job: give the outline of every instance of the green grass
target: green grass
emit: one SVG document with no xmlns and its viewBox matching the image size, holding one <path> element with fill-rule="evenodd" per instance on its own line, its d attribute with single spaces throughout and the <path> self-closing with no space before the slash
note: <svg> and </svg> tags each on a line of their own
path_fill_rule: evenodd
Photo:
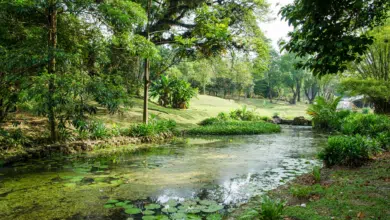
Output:
<svg viewBox="0 0 390 220">
<path fill-rule="evenodd" d="M 149 113 L 155 115 L 159 118 L 168 120 L 171 119 L 177 121 L 178 129 L 181 130 L 188 129 L 196 127 L 199 122 L 207 118 L 216 117 L 220 112 L 224 112 L 228 113 L 233 110 L 240 109 L 246 105 L 248 110 L 254 110 L 258 115 L 272 117 L 276 112 L 280 117 L 290 119 L 299 116 L 304 116 L 308 118 L 306 111 L 308 105 L 304 104 L 291 105 L 283 102 L 271 103 L 267 100 L 261 99 L 253 99 L 231 100 L 224 99 L 212 96 L 202 95 L 198 95 L 198 97 L 191 100 L 189 108 L 183 110 L 167 108 L 158 105 L 152 102 L 149 103 Z M 98 113 L 97 118 L 109 126 L 115 124 L 124 127 L 128 127 L 134 124 L 142 122 L 142 109 L 143 101 L 140 99 L 134 99 L 134 105 L 132 108 L 124 109 L 121 114 L 110 115 L 105 110 L 101 109 Z"/>
<path fill-rule="evenodd" d="M 188 131 L 188 134 L 193 135 L 241 135 L 260 134 L 273 133 L 280 132 L 280 126 L 278 125 L 260 121 L 256 122 L 248 121 L 230 121 L 226 122 L 222 122 L 216 123 L 210 125 L 197 127 L 192 129 Z"/>
<path fill-rule="evenodd" d="M 285 219 L 316 220 L 341 219 L 389 219 L 390 213 L 389 205 L 390 191 L 390 176 L 389 172 L 390 168 L 390 153 L 387 153 L 358 169 L 340 168 L 341 167 L 330 169 L 324 167 L 321 171 L 321 184 L 312 185 L 313 181 L 307 181 L 307 175 L 297 179 L 292 183 L 281 187 L 268 193 L 269 196 L 274 199 L 282 199 L 288 202 L 284 210 Z M 238 216 L 245 214 L 245 210 L 253 208 L 259 207 L 261 203 L 261 198 L 254 197 L 248 204 L 241 207 L 232 214 L 230 219 L 238 219 Z M 298 194 L 302 197 L 297 199 L 297 194 L 292 195 L 291 192 L 299 184 L 300 189 Z M 305 203 L 305 206 L 300 206 Z"/>
</svg>

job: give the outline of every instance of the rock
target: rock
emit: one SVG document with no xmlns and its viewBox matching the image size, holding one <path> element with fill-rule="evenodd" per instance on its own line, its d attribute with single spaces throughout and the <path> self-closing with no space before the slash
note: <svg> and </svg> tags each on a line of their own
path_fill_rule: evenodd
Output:
<svg viewBox="0 0 390 220">
<path fill-rule="evenodd" d="M 302 117 L 297 117 L 293 119 L 292 124 L 293 125 L 308 126 L 312 125 L 311 124 L 311 121 L 306 119 L 305 118 L 301 116 Z"/>
<path fill-rule="evenodd" d="M 282 120 L 279 116 L 273 116 L 272 121 L 274 124 L 281 124 Z"/>
<path fill-rule="evenodd" d="M 306 204 L 304 203 L 300 205 L 302 206 L 300 207 L 306 207 Z"/>
</svg>

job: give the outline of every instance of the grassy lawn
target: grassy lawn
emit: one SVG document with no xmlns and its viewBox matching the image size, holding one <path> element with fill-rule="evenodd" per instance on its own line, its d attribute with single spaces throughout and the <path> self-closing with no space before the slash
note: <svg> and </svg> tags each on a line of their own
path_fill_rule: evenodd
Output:
<svg viewBox="0 0 390 220">
<path fill-rule="evenodd" d="M 360 168 L 353 169 L 343 168 L 337 168 L 329 169 L 325 168 L 321 170 L 321 180 L 319 184 L 315 184 L 311 174 L 304 175 L 291 183 L 283 186 L 269 193 L 270 197 L 276 199 L 282 199 L 286 201 L 287 205 L 284 211 L 285 219 L 317 220 L 328 219 L 390 219 L 390 211 L 389 207 L 390 203 L 390 153 L 385 153 L 368 164 Z M 234 214 L 232 219 L 239 219 L 239 216 L 251 209 L 257 209 L 260 205 L 260 198 L 257 197 L 247 204 L 243 206 Z"/>
<path fill-rule="evenodd" d="M 212 96 L 202 95 L 198 95 L 198 97 L 193 99 L 190 103 L 189 109 L 181 110 L 162 107 L 152 102 L 149 103 L 149 113 L 155 115 L 160 118 L 167 119 L 172 119 L 176 121 L 180 129 L 186 129 L 196 127 L 196 124 L 205 119 L 208 118 L 217 116 L 219 112 L 229 112 L 247 105 L 248 110 L 254 110 L 262 116 L 267 116 L 272 117 L 276 113 L 285 118 L 293 118 L 299 116 L 303 116 L 307 117 L 306 112 L 308 105 L 304 104 L 291 105 L 284 103 L 271 103 L 267 100 L 259 99 L 242 99 L 238 101 L 224 99 Z M 132 124 L 142 122 L 142 111 L 143 101 L 140 99 L 134 99 L 134 107 L 124 110 L 122 114 L 109 115 L 106 111 L 103 110 L 99 111 L 97 118 L 108 124 L 117 124 L 126 127 Z"/>
</svg>

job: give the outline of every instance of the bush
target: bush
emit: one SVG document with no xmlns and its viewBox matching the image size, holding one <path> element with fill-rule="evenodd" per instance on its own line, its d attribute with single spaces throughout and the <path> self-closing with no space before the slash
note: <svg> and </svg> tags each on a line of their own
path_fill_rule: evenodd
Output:
<svg viewBox="0 0 390 220">
<path fill-rule="evenodd" d="M 199 123 L 198 124 L 202 126 L 206 126 L 214 124 L 220 122 L 224 121 L 222 120 L 218 119 L 220 118 L 211 117 L 213 118 L 209 118 L 205 119 Z"/>
<path fill-rule="evenodd" d="M 89 124 L 88 129 L 89 133 L 90 131 L 90 137 L 96 139 L 102 139 L 106 138 L 111 137 L 110 131 L 107 128 L 103 122 L 99 121 L 93 121 Z"/>
<path fill-rule="evenodd" d="M 375 140 L 369 139 L 359 135 L 354 136 L 333 136 L 328 139 L 328 146 L 323 149 L 319 154 L 319 158 L 323 160 L 326 166 L 341 165 L 353 167 L 360 166 L 370 159 L 371 156 L 379 152 L 379 145 Z"/>
<path fill-rule="evenodd" d="M 341 128 L 342 134 L 353 135 L 358 134 L 367 136 L 374 137 L 383 132 L 390 132 L 390 118 L 384 115 L 368 114 L 360 114 L 356 113 L 352 114 L 345 118 L 344 122 Z"/>
<path fill-rule="evenodd" d="M 248 121 L 257 121 L 262 119 L 260 117 L 256 115 L 254 111 L 248 111 L 246 106 L 245 106 L 241 109 L 239 109 L 231 111 L 229 115 L 231 117 L 229 118 L 235 120 Z"/>
<path fill-rule="evenodd" d="M 168 107 L 184 109 L 188 108 L 190 100 L 197 95 L 197 89 L 191 87 L 191 84 L 186 81 L 179 79 L 175 77 L 170 78 L 167 76 L 161 76 L 161 79 L 154 83 L 151 88 L 151 98 L 158 98 L 159 104 L 165 107 Z"/>
<path fill-rule="evenodd" d="M 174 133 L 176 128 L 176 122 L 172 120 L 159 120 L 155 118 L 156 119 L 149 120 L 151 121 L 147 124 L 139 124 L 131 127 L 128 132 L 127 135 L 133 137 L 151 137 L 156 136 L 163 133 Z"/>
<path fill-rule="evenodd" d="M 262 121 L 257 122 L 241 121 L 229 121 L 227 122 L 218 122 L 205 126 L 195 128 L 188 131 L 188 134 L 195 135 L 239 135 L 256 134 L 260 134 L 280 132 L 280 126 L 275 124 L 269 123 Z"/>
</svg>

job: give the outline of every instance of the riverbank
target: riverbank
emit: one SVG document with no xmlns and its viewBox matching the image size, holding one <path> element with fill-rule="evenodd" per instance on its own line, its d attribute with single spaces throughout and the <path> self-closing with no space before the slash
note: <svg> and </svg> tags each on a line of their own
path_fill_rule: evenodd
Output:
<svg viewBox="0 0 390 220">
<path fill-rule="evenodd" d="M 337 219 L 387 219 L 390 215 L 389 205 L 390 193 L 390 153 L 387 152 L 375 158 L 367 164 L 359 168 L 348 168 L 338 167 L 321 169 L 321 177 L 319 182 L 316 182 L 313 174 L 306 174 L 301 176 L 289 183 L 267 193 L 269 197 L 275 200 L 282 200 L 286 202 L 283 214 L 285 219 L 291 220 L 295 219 L 308 220 Z M 243 205 L 232 214 L 228 219 L 238 219 L 246 213 L 260 208 L 262 198 L 259 196 L 252 199 L 248 203 Z"/>
</svg>

